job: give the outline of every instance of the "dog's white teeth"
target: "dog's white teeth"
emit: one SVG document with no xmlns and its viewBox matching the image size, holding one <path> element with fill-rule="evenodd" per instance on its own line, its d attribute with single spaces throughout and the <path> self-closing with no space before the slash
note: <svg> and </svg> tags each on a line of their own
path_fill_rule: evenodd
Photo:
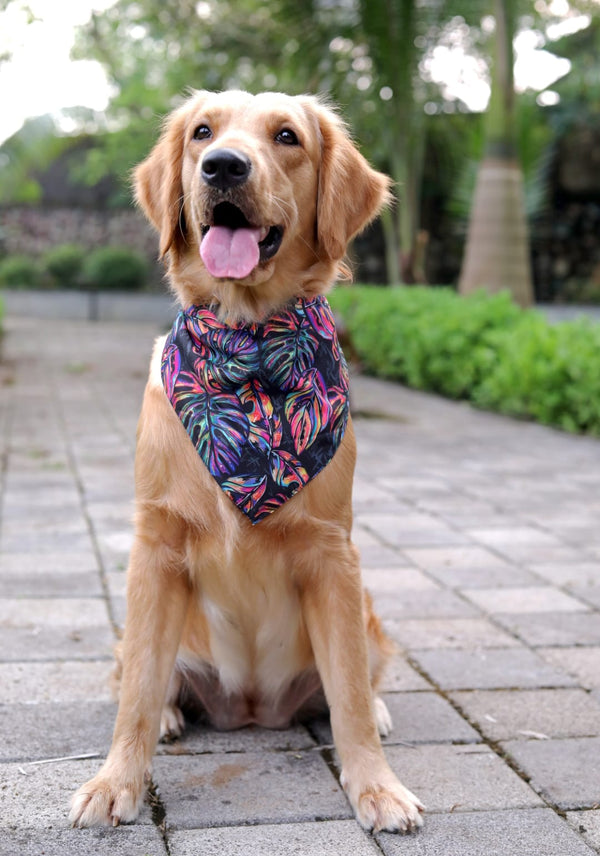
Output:
<svg viewBox="0 0 600 856">
<path fill-rule="evenodd" d="M 265 226 L 261 228 L 259 236 L 259 242 L 264 240 L 268 234 L 270 230 L 269 226 Z"/>
</svg>

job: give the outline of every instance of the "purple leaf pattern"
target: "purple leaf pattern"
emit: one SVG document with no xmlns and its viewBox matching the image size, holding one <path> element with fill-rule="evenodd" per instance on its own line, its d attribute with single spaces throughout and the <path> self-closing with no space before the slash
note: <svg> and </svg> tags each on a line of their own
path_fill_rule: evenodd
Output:
<svg viewBox="0 0 600 856">
<path fill-rule="evenodd" d="M 253 524 L 261 521 L 297 493 L 330 462 L 343 438 L 348 418 L 348 377 L 346 364 L 338 342 L 332 312 L 324 296 L 298 299 L 262 324 L 224 324 L 208 306 L 192 306 L 179 314 L 166 341 L 162 358 L 162 376 L 165 392 L 205 465 L 226 494 Z"/>
</svg>

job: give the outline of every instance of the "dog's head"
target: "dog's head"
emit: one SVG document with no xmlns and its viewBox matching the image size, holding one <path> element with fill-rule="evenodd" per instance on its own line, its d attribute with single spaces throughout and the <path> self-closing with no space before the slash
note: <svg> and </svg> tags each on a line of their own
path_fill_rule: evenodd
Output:
<svg viewBox="0 0 600 856">
<path fill-rule="evenodd" d="M 335 278 L 351 238 L 374 218 L 389 198 L 387 177 L 373 170 L 353 145 L 340 118 L 317 99 L 307 96 L 293 97 L 271 92 L 254 96 L 244 92 L 196 93 L 167 119 L 157 146 L 135 172 L 136 199 L 160 234 L 160 254 L 168 260 L 170 280 L 184 306 L 216 299 L 227 315 L 253 321 L 297 295 L 311 295 L 325 290 Z"/>
</svg>

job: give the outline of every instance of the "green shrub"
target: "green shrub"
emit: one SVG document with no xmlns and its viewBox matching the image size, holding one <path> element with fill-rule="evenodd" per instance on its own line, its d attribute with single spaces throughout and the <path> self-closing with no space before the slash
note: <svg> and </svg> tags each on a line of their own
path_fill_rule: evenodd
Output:
<svg viewBox="0 0 600 856">
<path fill-rule="evenodd" d="M 44 283 L 42 270 L 37 262 L 33 259 L 27 256 L 21 255 L 11 255 L 0 261 L 0 286 L 12 289 L 33 289 L 42 287 Z"/>
<path fill-rule="evenodd" d="M 462 298 L 449 289 L 416 287 L 397 288 L 353 287 L 339 290 L 331 296 L 332 307 L 343 317 L 354 348 L 366 370 L 381 377 L 402 381 L 411 386 L 440 393 L 453 398 L 465 398 L 480 406 L 513 415 L 527 417 L 568 430 L 600 434 L 600 327 L 584 319 L 552 325 L 535 312 L 518 309 L 508 294 L 490 295 L 480 293 Z"/>
<path fill-rule="evenodd" d="M 44 268 L 50 275 L 55 286 L 61 288 L 77 288 L 81 283 L 81 276 L 86 253 L 83 247 L 73 244 L 62 244 L 54 247 L 45 254 L 43 260 Z"/>
<path fill-rule="evenodd" d="M 138 290 L 144 285 L 147 274 L 147 263 L 141 255 L 127 248 L 110 246 L 98 249 L 92 252 L 85 261 L 83 269 L 83 278 L 86 285 L 97 290 Z"/>
</svg>

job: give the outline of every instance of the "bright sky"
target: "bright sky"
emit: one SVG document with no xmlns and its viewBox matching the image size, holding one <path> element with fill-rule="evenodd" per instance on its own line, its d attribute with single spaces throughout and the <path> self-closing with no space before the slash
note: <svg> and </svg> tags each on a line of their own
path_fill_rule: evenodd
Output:
<svg viewBox="0 0 600 856">
<path fill-rule="evenodd" d="M 0 142 L 17 131 L 26 118 L 56 112 L 65 107 L 83 106 L 102 111 L 107 106 L 110 90 L 104 71 L 97 62 L 84 60 L 75 62 L 70 60 L 69 55 L 74 42 L 75 28 L 88 20 L 93 9 L 98 11 L 111 5 L 114 0 L 28 0 L 28 4 L 37 19 L 29 25 L 19 3 L 12 4 L 0 16 L 0 53 L 10 51 L 13 59 L 0 65 Z"/>
<path fill-rule="evenodd" d="M 88 21 L 92 10 L 101 10 L 111 5 L 114 0 L 27 0 L 37 20 L 29 25 L 19 2 L 11 4 L 6 12 L 0 14 L 0 53 L 9 50 L 13 59 L 0 65 L 0 90 L 2 94 L 0 116 L 0 143 L 18 130 L 28 117 L 57 112 L 63 107 L 82 106 L 103 111 L 110 97 L 110 88 L 100 65 L 92 61 L 71 61 L 69 55 L 74 41 L 75 27 Z M 482 77 L 480 64 L 457 46 L 439 46 L 427 68 L 432 79 L 445 85 L 445 90 L 464 100 L 472 110 L 485 109 L 489 95 L 489 86 Z M 558 59 L 540 48 L 534 33 L 522 33 L 516 40 L 515 84 L 521 90 L 530 87 L 538 91 L 548 87 L 569 68 L 568 60 Z M 587 19 L 580 17 L 560 25 L 555 37 L 570 29 L 577 29 L 587 24 Z M 551 0 L 551 4 L 565 4 L 565 0 Z"/>
</svg>

